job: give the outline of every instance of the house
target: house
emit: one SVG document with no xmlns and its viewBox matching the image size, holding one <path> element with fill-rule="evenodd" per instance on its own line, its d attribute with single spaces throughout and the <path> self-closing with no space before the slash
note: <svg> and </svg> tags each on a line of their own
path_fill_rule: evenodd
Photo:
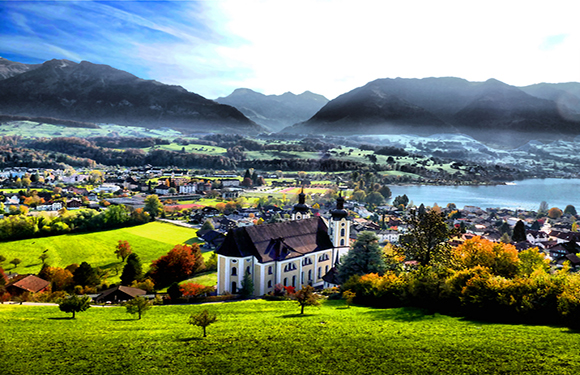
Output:
<svg viewBox="0 0 580 375">
<path fill-rule="evenodd" d="M 13 282 L 6 287 L 6 290 L 13 296 L 18 296 L 24 293 L 38 293 L 43 292 L 49 289 L 50 284 L 51 283 L 47 281 L 34 275 L 28 275 Z"/>
<path fill-rule="evenodd" d="M 95 302 L 101 303 L 102 302 L 113 302 L 113 303 L 130 300 L 138 296 L 142 296 L 146 294 L 146 291 L 138 288 L 123 286 L 115 286 L 104 291 L 95 298 Z"/>
<path fill-rule="evenodd" d="M 252 279 L 254 287 L 254 295 L 259 296 L 273 291 L 276 284 L 291 286 L 299 289 L 306 284 L 321 288 L 325 285 L 323 278 L 342 256 L 346 254 L 349 248 L 350 223 L 347 219 L 348 214 L 344 209 L 344 198 L 339 196 L 336 209 L 331 211 L 331 217 L 327 223 L 322 217 L 310 217 L 309 209 L 304 203 L 305 196 L 302 192 L 299 196 L 299 202 L 294 208 L 291 221 L 236 228 L 229 230 L 223 243 L 216 251 L 218 255 L 218 275 L 217 290 L 218 294 L 229 293 L 236 293 L 240 287 L 245 274 L 249 274 Z"/>
</svg>

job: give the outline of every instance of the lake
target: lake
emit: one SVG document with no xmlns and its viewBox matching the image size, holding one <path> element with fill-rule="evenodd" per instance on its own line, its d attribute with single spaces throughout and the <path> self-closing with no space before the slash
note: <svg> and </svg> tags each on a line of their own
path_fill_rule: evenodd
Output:
<svg viewBox="0 0 580 375">
<path fill-rule="evenodd" d="M 454 202 L 458 208 L 462 208 L 466 205 L 471 205 L 483 208 L 518 208 L 537 211 L 541 202 L 546 201 L 549 207 L 557 207 L 563 210 L 570 203 L 580 210 L 580 179 L 552 179 L 531 179 L 513 182 L 508 185 L 480 186 L 433 186 L 429 185 L 411 186 L 390 186 L 393 200 L 396 196 L 405 194 L 417 206 L 422 203 L 426 206 L 431 206 L 435 203 L 442 207 Z"/>
</svg>

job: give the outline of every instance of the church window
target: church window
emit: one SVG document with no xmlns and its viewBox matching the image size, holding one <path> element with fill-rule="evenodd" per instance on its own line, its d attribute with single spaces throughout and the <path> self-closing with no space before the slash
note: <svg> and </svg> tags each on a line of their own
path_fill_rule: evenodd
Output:
<svg viewBox="0 0 580 375">
<path fill-rule="evenodd" d="M 251 269 L 249 265 L 246 269 L 246 273 L 251 274 Z"/>
<path fill-rule="evenodd" d="M 326 254 L 322 254 L 319 258 L 320 263 L 321 262 L 329 260 L 329 255 L 325 253 Z"/>
<path fill-rule="evenodd" d="M 308 281 L 311 281 L 312 279 L 312 270 L 309 270 L 308 273 Z"/>
<path fill-rule="evenodd" d="M 343 228 L 341 228 L 341 234 L 339 235 L 344 236 L 345 234 L 345 229 Z"/>
<path fill-rule="evenodd" d="M 292 278 L 292 287 L 296 287 L 296 276 L 295 274 Z"/>
<path fill-rule="evenodd" d="M 322 271 L 321 267 L 318 267 L 318 269 L 317 276 L 319 280 L 321 277 L 321 269 Z"/>
<path fill-rule="evenodd" d="M 272 282 L 273 281 L 269 280 L 267 286 L 268 284 L 268 288 L 271 288 L 272 286 Z"/>
<path fill-rule="evenodd" d="M 344 241 L 345 243 L 344 239 L 341 239 L 340 242 L 340 246 L 344 246 Z"/>
<path fill-rule="evenodd" d="M 268 269 L 268 274 L 271 275 L 273 273 L 272 268 L 272 266 L 269 266 Z"/>
<path fill-rule="evenodd" d="M 232 267 L 231 272 L 231 276 L 237 276 L 237 269 L 236 267 Z"/>
<path fill-rule="evenodd" d="M 289 279 L 285 278 L 284 277 L 283 284 L 285 286 L 287 286 L 287 280 Z"/>
</svg>

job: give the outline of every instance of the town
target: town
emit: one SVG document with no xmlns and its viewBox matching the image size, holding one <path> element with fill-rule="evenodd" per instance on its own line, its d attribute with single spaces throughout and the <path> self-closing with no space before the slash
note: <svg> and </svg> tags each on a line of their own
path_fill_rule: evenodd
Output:
<svg viewBox="0 0 580 375">
<path fill-rule="evenodd" d="M 106 212 L 115 207 L 121 207 L 131 213 L 132 219 L 120 224 L 109 220 L 110 226 L 102 226 L 100 230 L 115 226 L 142 224 L 152 219 L 194 229 L 202 251 L 212 253 L 221 247 L 230 232 L 238 228 L 289 222 L 310 218 L 320 218 L 332 237 L 333 212 L 340 198 L 343 211 L 342 224 L 348 223 L 348 229 L 340 244 L 334 235 L 328 248 L 342 249 L 340 255 L 344 255 L 362 232 L 373 232 L 382 248 L 391 249 L 399 245 L 399 238 L 407 233 L 411 214 L 428 210 L 441 214 L 449 228 L 455 228 L 456 232 L 449 242 L 453 247 L 476 237 L 495 242 L 511 244 L 520 252 L 532 248 L 544 255 L 554 269 L 562 268 L 566 262 L 573 271 L 580 265 L 580 238 L 575 207 L 570 205 L 562 209 L 541 202 L 537 211 L 513 210 L 502 208 L 457 207 L 452 202 L 440 207 L 411 206 L 407 195 L 392 197 L 390 190 L 377 175 L 352 173 L 347 180 L 330 173 L 325 174 L 300 172 L 259 173 L 249 169 L 242 176 L 233 171 L 194 171 L 182 169 L 141 168 L 125 169 L 76 169 L 56 170 L 15 167 L 0 172 L 2 191 L 0 207 L 0 238 L 5 241 L 48 236 L 72 232 L 76 230 L 89 231 L 80 224 L 71 224 L 71 220 L 58 220 L 64 213 L 77 211 Z M 275 284 L 300 288 L 305 279 L 319 289 L 336 286 L 331 270 L 338 262 L 337 254 L 324 255 L 329 261 L 321 266 L 305 267 L 301 273 L 295 272 L 259 284 L 256 278 L 253 294 L 259 296 L 273 292 Z M 14 294 L 5 293 L 3 300 L 27 298 L 39 290 L 10 287 L 23 277 L 17 269 L 21 256 L 10 260 L 0 253 L 4 261 L 13 265 L 12 269 L 6 268 L 8 289 Z M 204 294 L 238 294 L 243 275 L 234 278 L 217 275 L 213 276 Z M 282 237 L 289 229 L 280 227 L 274 230 L 268 240 Z M 220 255 L 223 266 L 216 269 L 225 274 L 225 258 Z M 151 196 L 160 207 L 150 208 Z M 15 218 L 28 224 L 15 225 Z M 37 284 L 46 288 L 49 282 Z M 79 256 L 77 263 L 85 261 Z M 248 254 L 251 258 L 261 256 Z"/>
</svg>

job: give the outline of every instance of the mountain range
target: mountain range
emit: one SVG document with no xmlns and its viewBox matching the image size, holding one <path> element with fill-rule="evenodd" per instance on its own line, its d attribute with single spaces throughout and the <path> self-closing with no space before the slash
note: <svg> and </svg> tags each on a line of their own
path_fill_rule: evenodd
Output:
<svg viewBox="0 0 580 375">
<path fill-rule="evenodd" d="M 418 79 L 388 78 L 375 80 L 328 101 L 325 97 L 307 91 L 301 94 L 264 95 L 249 89 L 237 89 L 231 94 L 213 101 L 179 87 L 139 78 L 127 72 L 85 61 L 78 63 L 66 60 L 52 60 L 39 64 L 24 64 L 0 58 L 0 115 L 45 117 L 90 123 L 111 123 L 149 127 L 170 127 L 187 133 L 204 132 L 222 132 L 244 134 L 255 134 L 266 131 L 277 131 L 299 135 L 304 134 L 356 135 L 369 134 L 406 134 L 429 135 L 443 133 L 465 134 L 488 144 L 504 146 L 519 146 L 530 140 L 547 141 L 557 139 L 569 139 L 580 134 L 580 83 L 541 84 L 519 87 L 509 85 L 494 79 L 483 82 L 471 82 L 464 79 L 451 77 Z"/>
<path fill-rule="evenodd" d="M 508 145 L 523 143 L 531 139 L 558 139 L 580 134 L 580 83 L 535 85 L 520 88 L 506 84 L 494 79 L 483 82 L 471 82 L 459 78 L 446 77 L 418 79 L 378 79 L 342 95 L 328 103 L 310 119 L 287 128 L 282 132 L 300 134 L 410 134 L 429 135 L 439 133 L 464 133 L 484 142 Z"/>
<path fill-rule="evenodd" d="M 141 79 L 127 72 L 115 69 L 109 66 L 95 64 L 85 61 L 78 63 L 66 60 L 51 60 L 39 65 L 29 65 L 9 62 L 3 58 L 0 67 L 0 74 L 5 78 L 0 80 L 0 115 L 41 116 L 86 122 L 109 123 L 157 128 L 168 127 L 180 130 L 186 133 L 217 131 L 236 133 L 256 134 L 266 129 L 250 120 L 234 107 L 220 104 L 188 91 L 181 87 L 163 84 L 152 80 Z"/>
<path fill-rule="evenodd" d="M 288 92 L 281 95 L 265 95 L 246 88 L 236 89 L 236 90 L 226 97 L 217 98 L 215 101 L 222 104 L 230 105 L 240 110 L 243 114 L 256 123 L 264 126 L 275 132 L 297 123 L 308 120 L 329 101 L 323 96 L 307 91 L 299 95 Z"/>
</svg>

